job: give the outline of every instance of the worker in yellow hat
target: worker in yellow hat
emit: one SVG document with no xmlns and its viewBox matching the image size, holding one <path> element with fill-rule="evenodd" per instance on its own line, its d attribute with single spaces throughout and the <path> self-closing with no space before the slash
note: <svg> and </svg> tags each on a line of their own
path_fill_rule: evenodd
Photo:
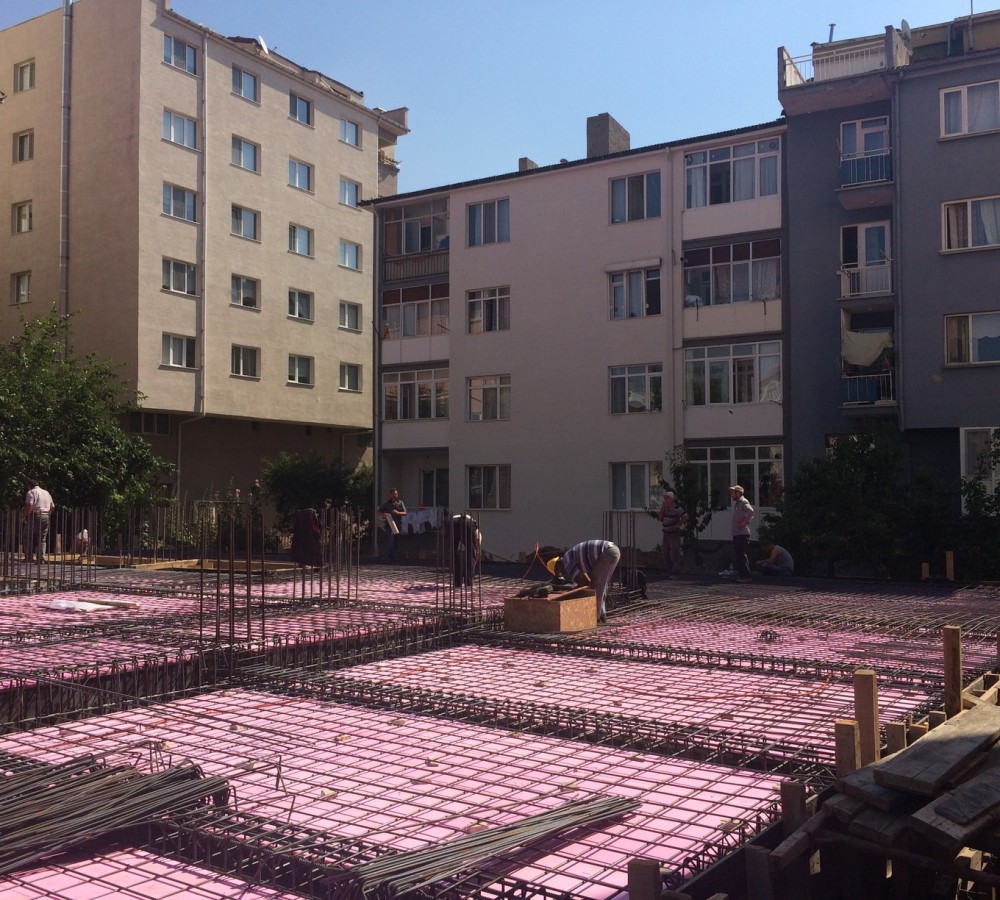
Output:
<svg viewBox="0 0 1000 900">
<path fill-rule="evenodd" d="M 554 577 L 563 577 L 581 587 L 592 586 L 597 596 L 598 622 L 606 622 L 606 598 L 608 586 L 620 559 L 620 550 L 613 542 L 595 539 L 579 543 L 568 549 L 560 556 L 551 557 L 546 563 L 546 567 Z"/>
</svg>

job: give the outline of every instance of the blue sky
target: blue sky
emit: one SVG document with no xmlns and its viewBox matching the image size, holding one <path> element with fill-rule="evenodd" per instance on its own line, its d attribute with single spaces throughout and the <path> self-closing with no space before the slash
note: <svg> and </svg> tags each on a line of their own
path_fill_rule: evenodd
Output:
<svg viewBox="0 0 1000 900">
<path fill-rule="evenodd" d="M 969 15 L 971 0 L 807 0 L 772 0 L 767 5 L 746 0 L 493 0 L 338 0 L 173 0 L 174 11 L 224 34 L 263 38 L 277 52 L 364 92 L 367 106 L 409 107 L 411 133 L 401 139 L 396 152 L 401 164 L 399 191 L 409 191 L 514 171 L 522 155 L 542 165 L 585 156 L 586 117 L 608 111 L 630 133 L 633 148 L 771 121 L 781 113 L 777 98 L 777 48 L 784 45 L 794 57 L 809 54 L 811 42 L 826 42 L 834 22 L 834 40 L 879 33 L 906 18 L 913 28 Z M 60 0 L 0 0 L 0 28 L 62 6 Z M 974 12 L 998 8 L 997 0 L 979 0 Z"/>
</svg>

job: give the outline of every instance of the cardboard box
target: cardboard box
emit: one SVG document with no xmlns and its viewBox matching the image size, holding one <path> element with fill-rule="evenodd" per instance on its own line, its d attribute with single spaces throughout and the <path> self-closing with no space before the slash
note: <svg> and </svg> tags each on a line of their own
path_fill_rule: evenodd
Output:
<svg viewBox="0 0 1000 900">
<path fill-rule="evenodd" d="M 589 590 L 577 589 L 565 593 L 568 599 L 559 599 L 561 594 L 553 594 L 546 598 L 518 597 L 506 598 L 504 603 L 505 630 L 532 633 L 552 633 L 577 631 L 596 628 L 597 624 L 596 592 Z"/>
</svg>

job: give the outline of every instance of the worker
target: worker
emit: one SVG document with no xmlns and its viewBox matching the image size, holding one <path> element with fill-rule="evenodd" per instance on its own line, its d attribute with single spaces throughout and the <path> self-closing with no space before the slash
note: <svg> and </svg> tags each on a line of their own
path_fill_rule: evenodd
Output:
<svg viewBox="0 0 1000 900">
<path fill-rule="evenodd" d="M 621 555 L 619 548 L 611 541 L 593 539 L 579 543 L 566 550 L 561 556 L 554 556 L 547 561 L 546 566 L 553 576 L 566 578 L 581 587 L 592 586 L 596 593 L 598 621 L 602 623 L 606 622 L 606 597 L 608 587 Z"/>
</svg>

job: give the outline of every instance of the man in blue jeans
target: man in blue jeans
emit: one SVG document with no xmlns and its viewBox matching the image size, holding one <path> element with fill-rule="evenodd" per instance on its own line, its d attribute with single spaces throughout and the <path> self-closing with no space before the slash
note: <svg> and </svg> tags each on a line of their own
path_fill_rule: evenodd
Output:
<svg viewBox="0 0 1000 900">
<path fill-rule="evenodd" d="M 565 577 L 581 587 L 592 586 L 596 593 L 597 601 L 598 622 L 606 622 L 606 596 L 609 583 L 620 560 L 620 550 L 613 542 L 601 540 L 589 540 L 575 545 L 564 552 L 561 556 L 551 558 L 545 565 L 553 575 Z"/>
</svg>

